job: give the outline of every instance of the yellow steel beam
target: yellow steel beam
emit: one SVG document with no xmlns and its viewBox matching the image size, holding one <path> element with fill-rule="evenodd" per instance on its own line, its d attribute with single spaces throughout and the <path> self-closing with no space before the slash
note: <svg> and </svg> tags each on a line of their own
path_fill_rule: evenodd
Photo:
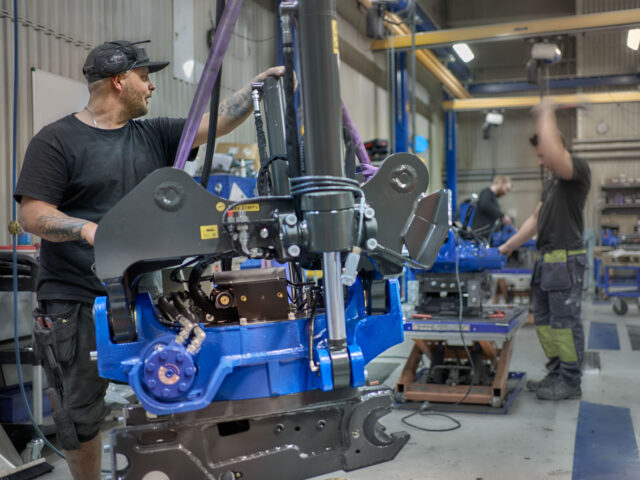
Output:
<svg viewBox="0 0 640 480">
<path fill-rule="evenodd" d="M 416 51 L 416 59 L 440 81 L 450 92 L 455 98 L 472 98 L 469 93 L 451 71 L 444 66 L 431 51 L 427 49 Z M 409 27 L 402 23 L 400 18 L 396 15 L 386 11 L 385 19 L 387 28 L 394 35 L 405 35 L 410 34 Z M 371 7 L 371 0 L 359 0 L 361 4 L 367 8 Z"/>
<path fill-rule="evenodd" d="M 633 27 L 640 24 L 640 8 L 552 18 L 473 27 L 432 31 L 415 34 L 415 47 L 420 48 L 440 46 L 463 42 L 468 43 L 507 40 L 536 36 L 580 32 L 591 30 Z M 396 35 L 387 39 L 371 41 L 373 50 L 383 50 L 392 48 L 401 49 L 411 48 L 411 34 L 407 34 L 400 36 Z"/>
<path fill-rule="evenodd" d="M 450 100 L 451 101 L 444 101 L 442 105 L 444 110 L 455 111 L 469 111 L 491 109 L 507 109 L 528 108 L 537 105 L 540 101 L 540 96 L 518 96 L 516 97 L 492 97 Z M 615 103 L 640 102 L 640 91 L 616 91 L 614 92 L 607 92 L 584 94 L 551 95 L 544 97 L 550 99 L 555 103 L 559 105 L 574 105 Z"/>
</svg>

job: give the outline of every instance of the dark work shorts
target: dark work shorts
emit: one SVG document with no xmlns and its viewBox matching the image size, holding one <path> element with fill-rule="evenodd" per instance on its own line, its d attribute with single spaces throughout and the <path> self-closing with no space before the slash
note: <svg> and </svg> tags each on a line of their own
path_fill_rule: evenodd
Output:
<svg viewBox="0 0 640 480">
<path fill-rule="evenodd" d="M 95 330 L 92 305 L 71 301 L 39 301 L 39 309 L 41 313 L 54 315 L 66 312 L 72 312 L 66 319 L 72 329 L 75 321 L 75 334 L 59 342 L 56 349 L 57 360 L 63 371 L 63 403 L 73 421 L 79 441 L 86 442 L 93 438 L 99 433 L 100 425 L 110 411 L 105 404 L 104 399 L 109 381 L 98 376 L 97 362 L 90 359 L 90 352 L 96 350 Z M 55 386 L 53 373 L 45 362 L 44 367 L 49 386 Z"/>
</svg>

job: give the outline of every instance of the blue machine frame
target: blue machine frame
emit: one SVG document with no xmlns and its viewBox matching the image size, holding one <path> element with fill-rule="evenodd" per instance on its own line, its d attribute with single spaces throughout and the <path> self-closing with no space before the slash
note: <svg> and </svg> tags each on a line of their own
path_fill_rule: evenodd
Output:
<svg viewBox="0 0 640 480">
<path fill-rule="evenodd" d="M 206 337 L 199 352 L 194 356 L 182 345 L 174 341 L 176 335 L 158 321 L 158 317 L 149 295 L 138 295 L 136 300 L 137 340 L 129 343 L 114 343 L 110 337 L 107 314 L 107 297 L 97 298 L 94 308 L 97 338 L 100 349 L 98 360 L 99 375 L 109 379 L 129 383 L 145 409 L 157 415 L 184 412 L 203 408 L 213 401 L 248 399 L 282 395 L 317 389 L 328 391 L 333 389 L 333 372 L 327 344 L 326 315 L 318 314 L 314 319 L 313 358 L 319 368 L 316 375 L 309 368 L 309 318 L 231 326 L 203 327 Z M 348 349 L 351 362 L 351 387 L 357 387 L 365 384 L 364 366 L 387 348 L 403 341 L 402 316 L 398 280 L 386 280 L 388 295 L 387 312 L 367 317 L 362 286 L 359 280 L 349 289 L 345 313 Z M 196 365 L 210 365 L 212 369 L 197 369 Z M 157 386 L 156 377 L 166 380 Z M 164 370 L 158 373 L 159 363 Z"/>
</svg>

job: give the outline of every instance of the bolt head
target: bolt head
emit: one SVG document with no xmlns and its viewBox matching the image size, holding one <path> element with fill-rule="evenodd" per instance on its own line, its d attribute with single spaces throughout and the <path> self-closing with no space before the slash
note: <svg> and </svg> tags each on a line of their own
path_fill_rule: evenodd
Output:
<svg viewBox="0 0 640 480">
<path fill-rule="evenodd" d="M 292 245 L 288 247 L 287 252 L 289 256 L 294 257 L 298 257 L 300 254 L 300 247 L 297 245 Z"/>
<path fill-rule="evenodd" d="M 267 228 L 262 228 L 259 234 L 262 239 L 264 239 L 268 238 L 269 234 L 269 232 Z"/>
<path fill-rule="evenodd" d="M 285 223 L 290 226 L 295 226 L 298 222 L 298 220 L 295 214 L 289 214 L 285 216 Z"/>
<path fill-rule="evenodd" d="M 378 244 L 377 240 L 374 238 L 368 238 L 366 242 L 366 248 L 371 251 L 375 250 L 377 248 Z"/>
</svg>

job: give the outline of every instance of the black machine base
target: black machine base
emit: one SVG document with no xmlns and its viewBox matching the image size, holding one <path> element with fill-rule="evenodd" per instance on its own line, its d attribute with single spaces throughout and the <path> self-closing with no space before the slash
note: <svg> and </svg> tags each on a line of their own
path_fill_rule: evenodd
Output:
<svg viewBox="0 0 640 480">
<path fill-rule="evenodd" d="M 378 420 L 389 412 L 394 397 L 390 388 L 364 387 L 359 389 L 343 389 L 331 392 L 314 391 L 272 398 L 217 402 L 200 411 L 161 417 L 151 417 L 139 406 L 125 406 L 125 427 L 111 430 L 112 473 L 114 479 L 140 479 L 152 472 L 174 478 L 225 480 L 300 480 L 339 470 L 350 471 L 393 459 L 410 438 L 407 432 L 388 434 Z"/>
</svg>

